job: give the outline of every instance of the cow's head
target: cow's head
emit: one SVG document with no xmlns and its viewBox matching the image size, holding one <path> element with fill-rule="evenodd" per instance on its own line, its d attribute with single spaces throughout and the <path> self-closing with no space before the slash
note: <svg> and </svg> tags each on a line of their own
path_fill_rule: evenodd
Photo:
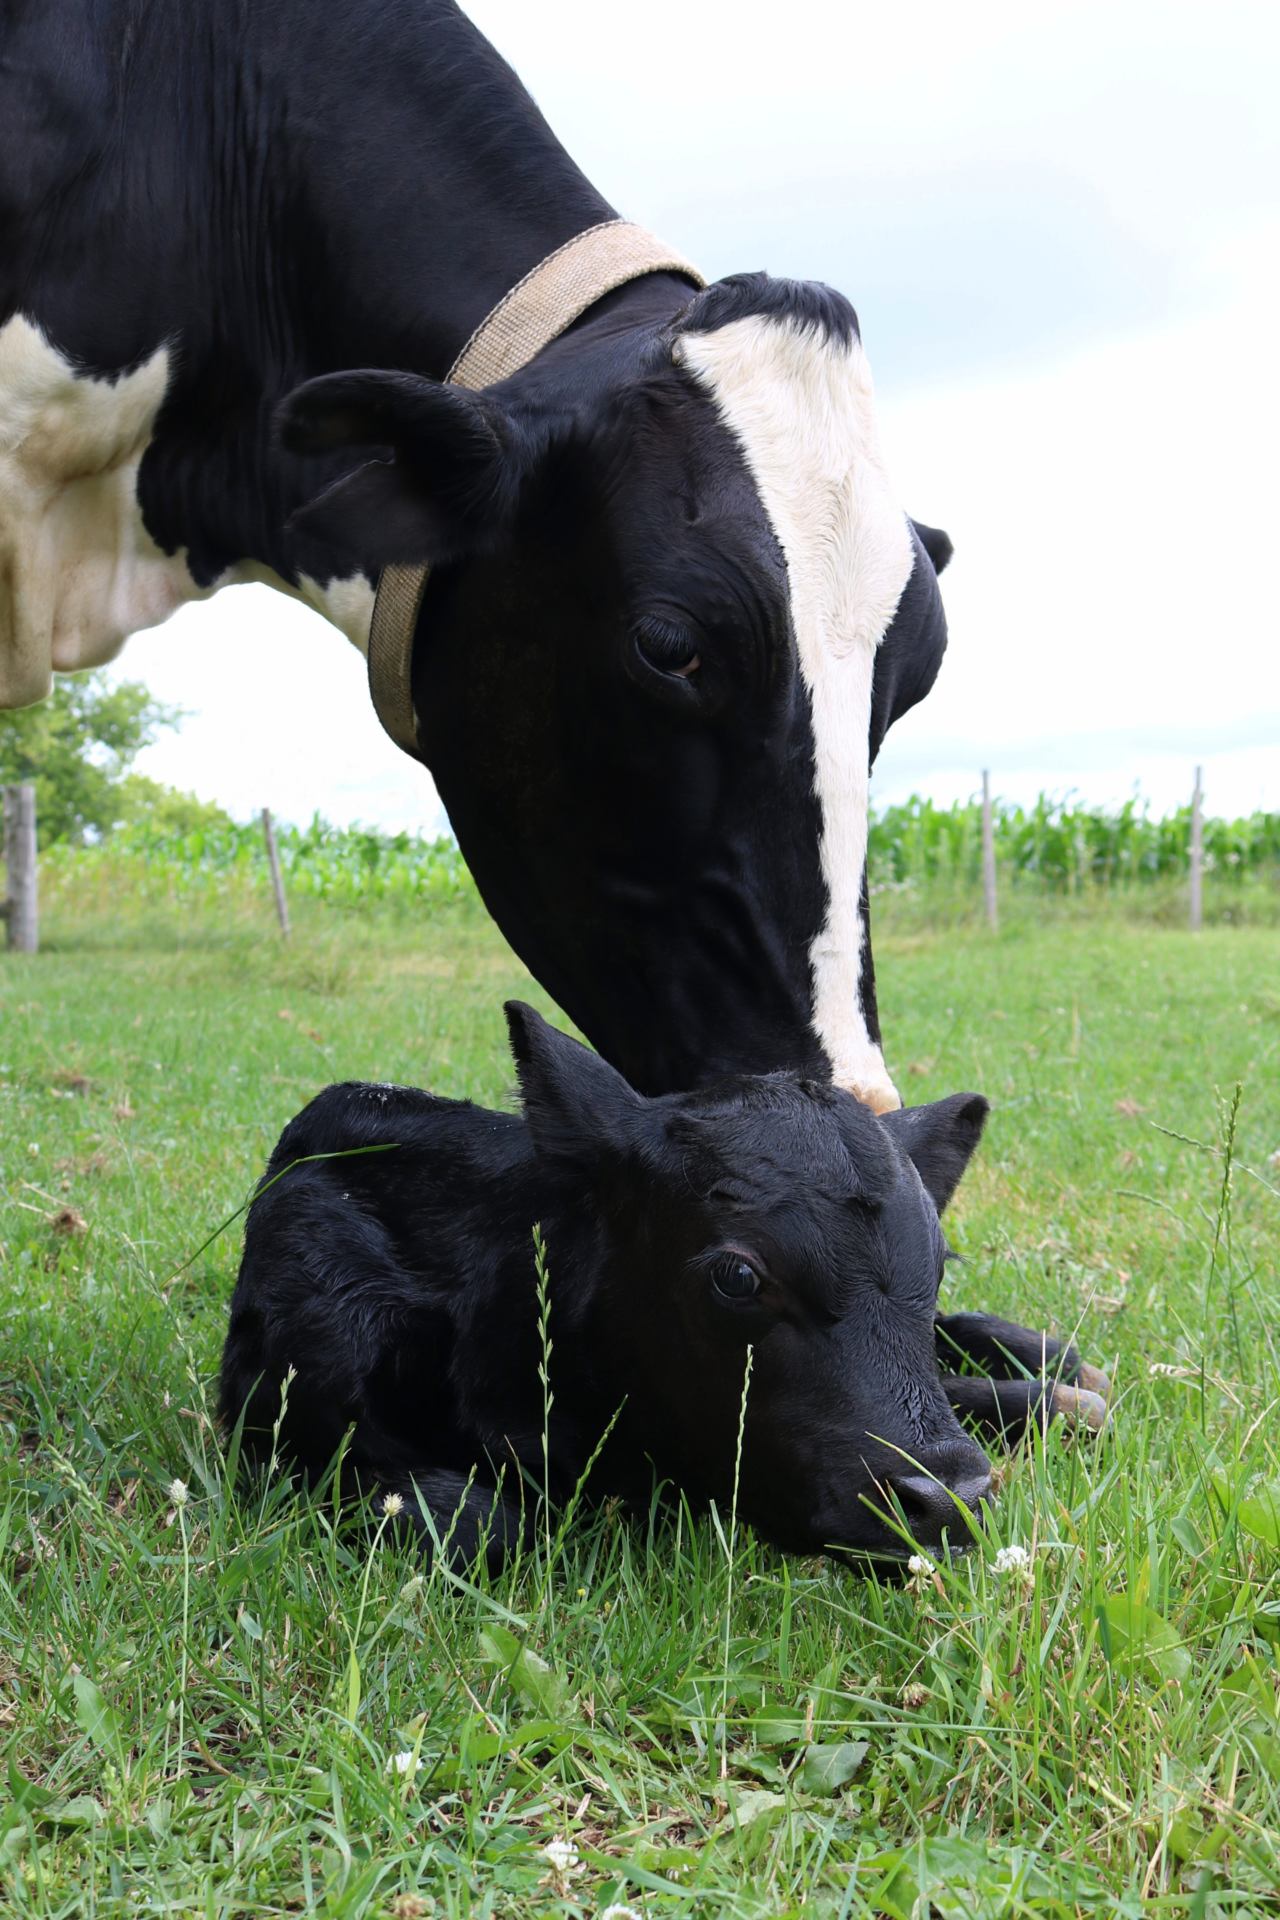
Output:
<svg viewBox="0 0 1280 1920">
<path fill-rule="evenodd" d="M 929 689 L 946 639 L 935 573 L 950 551 L 946 538 L 914 525 L 894 501 L 878 448 L 869 375 L 852 308 L 830 290 L 752 275 L 713 285 L 673 318 L 570 332 L 516 377 L 478 395 L 399 372 L 342 373 L 308 383 L 286 402 L 282 433 L 290 447 L 317 453 L 361 444 L 391 451 L 339 479 L 296 519 L 299 569 L 317 573 L 339 551 L 373 574 L 389 561 L 431 564 L 416 637 L 413 680 L 422 747 L 482 894 L 516 950 L 602 1052 L 647 1091 L 694 1084 L 722 1072 L 793 1067 L 833 1079 L 879 1109 L 898 1105 L 880 1049 L 864 900 L 869 758 L 890 720 Z"/>
<path fill-rule="evenodd" d="M 935 1305 L 947 1247 L 938 1220 L 978 1141 L 988 1104 L 972 1093 L 880 1118 L 841 1090 L 789 1074 L 730 1078 L 691 1094 L 643 1099 L 610 1066 L 515 1002 L 507 1008 L 527 1120 L 537 1152 L 560 1181 L 576 1182 L 600 1226 L 588 1307 L 573 1306 L 604 1403 L 624 1406 L 614 1438 L 691 1494 L 729 1506 L 746 1385 L 738 1511 L 784 1548 L 903 1555 L 900 1515 L 921 1545 L 968 1541 L 965 1509 L 978 1510 L 992 1484 L 987 1458 L 961 1428 L 942 1390 L 934 1336 Z"/>
</svg>

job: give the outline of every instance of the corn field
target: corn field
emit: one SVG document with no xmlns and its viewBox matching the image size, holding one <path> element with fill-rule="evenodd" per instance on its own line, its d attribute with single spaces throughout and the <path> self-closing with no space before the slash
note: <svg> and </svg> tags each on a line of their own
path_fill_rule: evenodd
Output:
<svg viewBox="0 0 1280 1920">
<path fill-rule="evenodd" d="M 1093 889 L 1128 889 L 1186 878 L 1189 869 L 1190 807 L 1158 818 L 1136 797 L 1115 810 L 1085 807 L 1042 795 L 1030 809 L 996 802 L 993 809 L 996 858 L 1001 879 L 1016 887 L 1062 894 Z M 981 805 L 976 801 L 941 808 L 925 798 L 875 812 L 869 835 L 872 886 L 882 890 L 942 882 L 979 887 L 981 879 Z M 1204 819 L 1205 871 L 1221 881 L 1280 887 L 1280 813 L 1258 812 L 1236 819 Z"/>
<path fill-rule="evenodd" d="M 217 823 L 188 830 L 158 829 L 141 820 L 118 828 L 95 846 L 55 844 L 41 854 L 42 884 L 92 883 L 114 875 L 146 904 L 182 903 L 229 890 L 269 887 L 262 823 Z M 276 836 L 286 892 L 291 899 L 315 899 L 337 907 L 355 907 L 370 901 L 442 905 L 475 894 L 474 884 L 454 840 L 333 826 L 317 817 L 303 829 L 276 823 Z"/>
<path fill-rule="evenodd" d="M 993 820 L 1001 890 L 1044 896 L 1132 896 L 1185 884 L 1189 861 L 1190 809 L 1157 818 L 1137 799 L 1111 811 L 1042 796 L 1030 809 L 997 803 Z M 119 828 L 95 846 L 52 845 L 41 854 L 41 881 L 68 895 L 126 884 L 135 896 L 158 906 L 269 887 L 261 823 L 216 823 L 185 831 L 150 825 L 144 820 Z M 349 909 L 370 902 L 438 907 L 475 896 L 474 883 L 454 840 L 332 826 L 318 817 L 305 827 L 276 827 L 287 895 Z M 981 882 L 981 808 L 977 802 L 946 807 L 919 798 L 874 813 L 870 829 L 870 877 L 873 893 L 955 898 L 979 893 Z M 1280 813 L 1259 812 L 1237 819 L 1204 820 L 1205 868 L 1213 892 L 1229 903 L 1280 904 Z"/>
</svg>

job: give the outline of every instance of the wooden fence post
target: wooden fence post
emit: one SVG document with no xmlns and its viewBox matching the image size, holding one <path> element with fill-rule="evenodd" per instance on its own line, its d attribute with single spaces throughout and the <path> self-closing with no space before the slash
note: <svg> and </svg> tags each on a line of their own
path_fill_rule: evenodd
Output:
<svg viewBox="0 0 1280 1920">
<path fill-rule="evenodd" d="M 31 783 L 4 788 L 4 854 L 7 879 L 3 913 L 7 927 L 7 945 L 16 951 L 35 953 L 38 949 L 38 915 L 35 790 Z"/>
<path fill-rule="evenodd" d="M 290 932 L 290 924 L 275 833 L 270 810 L 266 807 L 262 811 L 262 822 L 275 900 L 276 909 L 283 938 L 288 939 Z"/>
<path fill-rule="evenodd" d="M 984 898 L 987 923 L 991 931 L 996 931 L 998 926 L 993 812 L 992 807 L 989 770 L 982 771 L 982 861 Z"/>
<path fill-rule="evenodd" d="M 1202 769 L 1198 765 L 1195 770 L 1190 829 L 1189 910 L 1189 922 L 1191 930 L 1200 931 L 1203 919 L 1203 864 Z"/>
</svg>

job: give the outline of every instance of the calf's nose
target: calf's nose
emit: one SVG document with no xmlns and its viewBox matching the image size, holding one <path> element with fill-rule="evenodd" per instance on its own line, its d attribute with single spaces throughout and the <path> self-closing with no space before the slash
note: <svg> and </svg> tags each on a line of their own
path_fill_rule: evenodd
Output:
<svg viewBox="0 0 1280 1920">
<path fill-rule="evenodd" d="M 977 1514 L 991 1495 L 992 1477 L 989 1466 L 966 1463 L 959 1471 L 928 1473 L 906 1473 L 890 1476 L 888 1488 L 901 1507 L 905 1521 L 914 1538 L 923 1544 L 940 1545 L 944 1529 L 957 1544 L 962 1544 L 967 1534 L 963 1516 L 957 1507 L 957 1501 Z"/>
</svg>

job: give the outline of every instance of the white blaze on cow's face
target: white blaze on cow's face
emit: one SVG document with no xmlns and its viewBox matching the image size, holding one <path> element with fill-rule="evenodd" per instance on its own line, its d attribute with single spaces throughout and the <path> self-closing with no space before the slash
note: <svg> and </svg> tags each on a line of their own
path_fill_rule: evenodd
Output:
<svg viewBox="0 0 1280 1920">
<path fill-rule="evenodd" d="M 869 364 L 856 337 L 847 344 L 786 320 L 751 316 L 711 331 L 680 334 L 677 357 L 704 385 L 741 447 L 786 560 L 792 617 L 801 673 L 809 695 L 815 746 L 814 784 L 822 815 L 821 862 L 827 897 L 826 920 L 810 948 L 814 1029 L 830 1061 L 834 1080 L 880 1112 L 901 1105 L 861 1010 L 860 967 L 863 932 L 860 898 L 867 848 L 869 792 L 869 730 L 875 658 L 911 573 L 914 551 L 907 517 L 892 498 L 879 448 Z"/>
<path fill-rule="evenodd" d="M 98 666 L 115 657 L 131 634 L 163 622 L 181 605 L 237 581 L 260 580 L 306 599 L 361 647 L 366 646 L 374 593 L 364 577 L 290 587 L 273 571 L 250 562 L 233 569 L 208 588 L 196 585 L 182 554 L 165 555 L 145 529 L 137 496 L 138 473 L 168 387 L 171 355 L 164 345 L 134 370 L 109 379 L 80 371 L 26 318 L 18 314 L 0 326 L 0 710 L 38 701 L 49 692 L 53 674 Z"/>
</svg>

